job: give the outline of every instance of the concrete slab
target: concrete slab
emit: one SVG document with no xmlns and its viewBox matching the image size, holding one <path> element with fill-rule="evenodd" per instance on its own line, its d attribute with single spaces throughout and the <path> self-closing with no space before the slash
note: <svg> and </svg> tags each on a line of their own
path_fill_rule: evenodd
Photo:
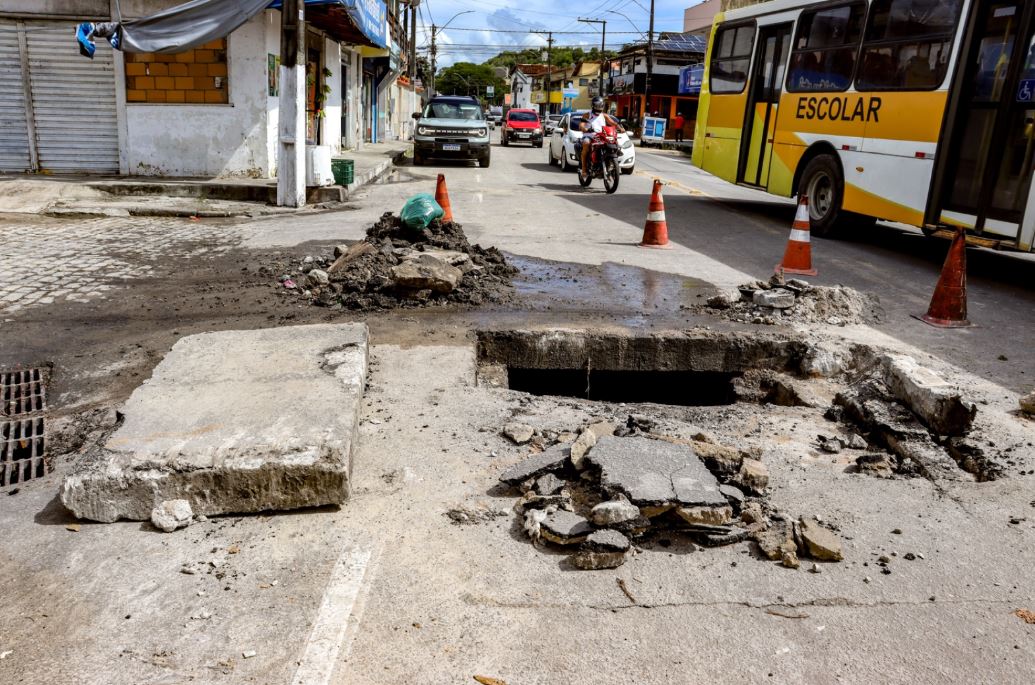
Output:
<svg viewBox="0 0 1035 685">
<path fill-rule="evenodd" d="M 214 515 L 340 504 L 347 499 L 350 487 L 352 454 L 359 407 L 366 381 L 368 332 L 365 324 L 327 324 L 248 331 L 226 331 L 182 338 L 156 368 L 152 378 L 134 392 L 125 406 L 125 421 L 99 450 L 85 456 L 63 482 L 61 500 L 77 517 L 104 522 L 150 519 L 151 510 L 164 500 L 186 499 L 196 514 Z"/>
<path fill-rule="evenodd" d="M 725 506 L 728 502 L 719 490 L 719 483 L 690 447 L 641 437 L 621 438 L 606 436 L 598 441 L 586 458 L 590 464 L 601 469 L 601 484 L 608 492 L 625 494 L 634 505 L 641 506 L 657 506 L 675 504 L 686 506 Z"/>
</svg>

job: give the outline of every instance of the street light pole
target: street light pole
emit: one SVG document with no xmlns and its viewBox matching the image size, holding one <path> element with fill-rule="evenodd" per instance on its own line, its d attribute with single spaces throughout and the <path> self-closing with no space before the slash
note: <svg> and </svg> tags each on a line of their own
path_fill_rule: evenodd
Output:
<svg viewBox="0 0 1035 685">
<path fill-rule="evenodd" d="M 654 55 L 653 54 L 654 13 L 655 1 L 651 0 L 650 5 L 650 13 L 648 34 L 646 74 L 644 96 L 645 108 L 649 108 Z"/>
<path fill-rule="evenodd" d="M 602 25 L 602 33 L 599 68 L 599 78 L 598 95 L 602 97 L 605 95 L 604 90 L 604 73 L 603 69 L 604 61 L 604 54 L 606 42 L 606 20 L 592 19 L 587 19 L 579 18 L 578 21 L 584 23 L 597 23 Z"/>
<path fill-rule="evenodd" d="M 430 53 L 431 51 L 431 75 L 429 97 L 434 97 L 437 93 L 435 87 L 437 64 L 436 58 L 437 54 L 436 35 L 438 31 L 443 31 L 459 16 L 469 13 L 474 13 L 474 10 L 466 10 L 456 14 L 445 23 L 441 28 L 432 23 Z"/>
</svg>

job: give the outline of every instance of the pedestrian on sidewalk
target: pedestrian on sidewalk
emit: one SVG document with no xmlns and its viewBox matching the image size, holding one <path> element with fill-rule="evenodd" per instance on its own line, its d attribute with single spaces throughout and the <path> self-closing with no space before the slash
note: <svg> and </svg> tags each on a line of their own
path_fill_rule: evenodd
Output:
<svg viewBox="0 0 1035 685">
<path fill-rule="evenodd" d="M 676 142 L 683 142 L 684 136 L 684 132 L 685 120 L 681 112 L 677 112 L 677 114 L 673 121 L 674 138 Z"/>
</svg>

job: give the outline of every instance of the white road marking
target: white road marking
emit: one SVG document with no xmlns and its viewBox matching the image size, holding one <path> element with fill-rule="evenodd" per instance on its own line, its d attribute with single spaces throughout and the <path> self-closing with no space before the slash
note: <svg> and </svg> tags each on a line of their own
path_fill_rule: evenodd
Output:
<svg viewBox="0 0 1035 685">
<path fill-rule="evenodd" d="M 380 544 L 367 549 L 348 544 L 334 566 L 309 638 L 306 644 L 296 672 L 291 681 L 291 685 L 329 685 L 340 657 L 348 656 L 355 632 L 353 626 L 359 623 L 364 602 L 357 607 L 357 600 L 372 577 L 380 552 Z"/>
</svg>

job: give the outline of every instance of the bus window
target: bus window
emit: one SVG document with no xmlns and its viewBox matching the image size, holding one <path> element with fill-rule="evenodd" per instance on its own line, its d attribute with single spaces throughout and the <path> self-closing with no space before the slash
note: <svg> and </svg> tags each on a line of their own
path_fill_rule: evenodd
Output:
<svg viewBox="0 0 1035 685">
<path fill-rule="evenodd" d="M 790 62 L 787 90 L 791 92 L 824 91 L 845 91 L 851 83 L 859 41 L 861 37 L 865 8 L 863 2 L 848 5 L 801 13 L 798 24 L 798 32 Z"/>
<path fill-rule="evenodd" d="M 709 88 L 711 93 L 720 94 L 741 93 L 746 83 L 755 30 L 753 25 L 743 25 L 736 27 L 722 28 L 717 31 L 711 63 Z"/>
<path fill-rule="evenodd" d="M 873 0 L 867 25 L 856 86 L 860 90 L 931 90 L 941 85 L 946 74 L 952 41 L 956 27 L 962 0 Z"/>
</svg>

